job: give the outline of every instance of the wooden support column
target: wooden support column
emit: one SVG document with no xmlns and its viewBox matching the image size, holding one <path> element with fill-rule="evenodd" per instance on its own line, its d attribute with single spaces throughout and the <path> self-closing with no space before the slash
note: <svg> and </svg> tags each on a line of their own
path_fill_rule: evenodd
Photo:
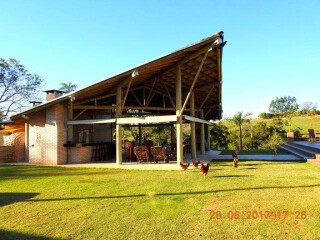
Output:
<svg viewBox="0 0 320 240">
<path fill-rule="evenodd" d="M 208 151 L 212 150 L 211 149 L 211 145 L 210 136 L 210 125 L 208 125 Z"/>
<path fill-rule="evenodd" d="M 122 163 L 122 126 L 117 123 L 116 124 L 116 163 L 119 165 L 123 164 Z M 121 116 L 122 100 L 121 87 L 117 87 L 116 104 L 116 118 L 120 118 Z"/>
<path fill-rule="evenodd" d="M 68 143 L 72 143 L 73 141 L 73 125 L 68 125 L 67 128 L 67 141 Z M 68 121 L 72 121 L 73 119 L 73 101 L 74 100 L 70 99 L 68 107 Z M 67 152 L 67 163 L 70 163 L 71 161 L 72 156 L 71 155 L 71 149 L 72 148 L 68 147 Z"/>
<path fill-rule="evenodd" d="M 204 123 L 199 123 L 201 124 L 200 127 L 201 125 L 200 132 L 200 147 L 201 155 L 204 155 L 205 153 L 205 132 Z M 200 113 L 201 115 L 201 119 L 205 118 L 204 117 L 204 114 L 202 109 Z"/>
<path fill-rule="evenodd" d="M 26 118 L 25 125 L 25 162 L 29 162 L 29 123 L 27 119 Z"/>
<path fill-rule="evenodd" d="M 139 129 L 139 146 L 143 145 L 142 144 L 142 127 L 140 123 L 138 127 Z"/>
<path fill-rule="evenodd" d="M 176 128 L 176 135 L 177 145 L 176 149 L 177 153 L 177 163 L 179 166 L 182 161 L 183 163 L 183 144 L 182 125 L 182 116 L 181 112 L 182 108 L 182 93 L 181 86 L 182 88 L 181 79 L 181 68 L 179 64 L 178 64 L 176 68 L 176 113 L 177 117 Z"/>
<path fill-rule="evenodd" d="M 195 126 L 195 122 L 192 121 L 190 124 L 191 124 L 191 147 L 192 159 L 196 160 L 195 159 L 197 158 L 196 153 L 196 141 Z M 190 112 L 192 117 L 195 117 L 195 113 L 194 98 L 194 92 L 191 93 L 190 102 L 190 108 L 191 112 Z"/>
<path fill-rule="evenodd" d="M 171 130 L 171 150 L 173 150 L 174 146 L 173 141 L 174 143 L 174 125 L 173 124 L 170 126 Z"/>
</svg>

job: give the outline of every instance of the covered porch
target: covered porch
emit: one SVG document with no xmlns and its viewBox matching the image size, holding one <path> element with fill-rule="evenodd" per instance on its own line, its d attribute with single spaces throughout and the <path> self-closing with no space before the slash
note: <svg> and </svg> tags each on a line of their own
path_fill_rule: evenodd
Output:
<svg viewBox="0 0 320 240">
<path fill-rule="evenodd" d="M 97 151 L 104 152 L 105 156 L 102 161 L 117 165 L 124 165 L 131 167 L 139 161 L 135 149 L 144 146 L 148 147 L 151 163 L 155 161 L 151 148 L 156 146 L 164 149 L 167 160 L 159 161 L 159 164 L 178 167 L 182 162 L 193 159 L 207 160 L 210 155 L 210 120 L 216 120 L 221 118 L 222 112 L 221 96 L 222 74 L 221 62 L 222 58 L 222 50 L 225 43 L 222 38 L 224 33 L 220 32 L 197 43 L 147 63 L 136 67 L 125 72 L 70 94 L 67 106 L 68 117 L 67 124 L 67 141 L 64 145 L 67 149 L 67 162 L 72 164 L 95 162 L 95 155 Z M 144 129 L 149 127 L 170 129 L 164 141 L 152 141 L 143 133 Z M 137 133 L 134 139 L 123 133 L 126 129 L 133 133 L 133 129 Z M 128 161 L 128 152 L 133 156 Z M 188 132 L 183 130 L 188 127 Z"/>
</svg>

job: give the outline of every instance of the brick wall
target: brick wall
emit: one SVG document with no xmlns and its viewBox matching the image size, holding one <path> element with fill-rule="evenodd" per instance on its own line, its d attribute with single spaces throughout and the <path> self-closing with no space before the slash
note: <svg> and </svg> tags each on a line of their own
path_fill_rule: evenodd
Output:
<svg viewBox="0 0 320 240">
<path fill-rule="evenodd" d="M 14 146 L 0 146 L 0 163 L 5 163 L 14 162 Z"/>
<path fill-rule="evenodd" d="M 80 147 L 72 147 L 70 148 L 71 154 L 71 163 L 82 163 L 91 162 L 92 151 L 93 147 L 91 146 L 84 146 Z"/>
<path fill-rule="evenodd" d="M 67 141 L 66 118 L 66 106 L 60 104 L 56 104 L 56 105 L 49 107 L 45 110 L 36 113 L 30 116 L 29 120 L 29 162 L 34 163 L 48 165 L 54 165 L 63 164 L 67 162 L 67 155 L 66 148 L 62 146 Z"/>
<path fill-rule="evenodd" d="M 24 162 L 24 133 L 16 133 L 9 135 L 4 138 L 3 146 L 0 146 L 0 162 Z"/>
</svg>

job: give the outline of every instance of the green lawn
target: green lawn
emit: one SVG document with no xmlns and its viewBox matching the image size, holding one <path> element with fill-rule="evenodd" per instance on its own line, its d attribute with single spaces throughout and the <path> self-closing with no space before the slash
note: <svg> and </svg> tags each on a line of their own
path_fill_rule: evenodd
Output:
<svg viewBox="0 0 320 240">
<path fill-rule="evenodd" d="M 206 180 L 198 170 L 178 171 L 137 171 L 94 169 L 70 169 L 54 167 L 10 166 L 0 166 L 0 239 L 210 239 L 320 239 L 320 167 L 305 163 L 282 162 L 240 161 L 238 169 L 234 169 L 231 162 L 220 161 L 213 164 Z M 268 212 L 281 211 L 280 217 L 284 218 L 285 210 L 291 213 L 284 219 L 278 219 L 276 215 L 269 216 Z M 256 212 L 263 217 L 256 217 Z"/>
<path fill-rule="evenodd" d="M 238 150 L 238 155 L 273 155 L 273 151 L 271 150 Z M 221 155 L 230 155 L 235 151 L 233 150 L 221 150 L 220 156 Z M 278 149 L 277 154 L 280 155 L 284 155 L 289 154 L 289 153 L 280 149 Z"/>
</svg>

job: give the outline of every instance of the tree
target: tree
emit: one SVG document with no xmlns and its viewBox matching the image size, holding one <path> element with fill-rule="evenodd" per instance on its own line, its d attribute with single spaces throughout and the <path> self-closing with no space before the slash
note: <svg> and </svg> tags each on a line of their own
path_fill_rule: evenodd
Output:
<svg viewBox="0 0 320 240">
<path fill-rule="evenodd" d="M 270 113 L 277 114 L 286 114 L 290 113 L 295 112 L 299 109 L 299 106 L 295 97 L 287 96 L 283 97 L 278 98 L 278 97 L 270 102 L 269 109 Z"/>
<path fill-rule="evenodd" d="M 227 149 L 228 147 L 229 142 L 228 137 L 230 134 L 227 127 L 220 123 L 215 123 L 210 126 L 212 126 L 210 130 L 210 142 L 214 149 Z"/>
<path fill-rule="evenodd" d="M 21 63 L 17 60 L 13 58 L 10 58 L 7 60 L 0 58 L 0 111 L 4 119 L 8 118 L 8 116 L 12 114 L 22 110 L 30 105 L 29 101 L 33 100 L 38 99 L 41 88 L 43 85 L 43 79 L 38 75 L 29 73 Z"/>
<path fill-rule="evenodd" d="M 61 86 L 59 90 L 61 91 L 65 91 L 63 92 L 68 93 L 76 90 L 78 87 L 77 85 L 70 82 L 68 83 L 60 83 L 60 87 Z"/>
<path fill-rule="evenodd" d="M 294 107 L 292 105 L 292 108 L 287 112 L 285 116 L 286 116 L 288 122 L 289 128 L 289 132 L 291 132 L 292 120 L 293 117 L 296 111 Z"/>
<path fill-rule="evenodd" d="M 261 115 L 260 113 L 258 117 L 262 119 L 271 119 L 275 116 L 274 115 L 270 113 L 262 112 Z"/>
<path fill-rule="evenodd" d="M 306 113 L 309 116 L 314 115 L 312 114 L 316 111 L 313 110 L 317 110 L 317 104 L 310 101 L 308 101 L 304 102 L 301 106 L 301 111 Z"/>
<path fill-rule="evenodd" d="M 248 121 L 248 119 L 247 118 L 252 115 L 252 113 L 248 113 L 238 112 L 238 113 L 234 115 L 232 119 L 229 120 L 233 122 L 233 123 L 239 127 L 239 135 L 240 145 L 240 149 L 243 150 L 243 145 L 242 140 L 243 142 L 242 135 L 242 126 L 244 122 Z"/>
</svg>

